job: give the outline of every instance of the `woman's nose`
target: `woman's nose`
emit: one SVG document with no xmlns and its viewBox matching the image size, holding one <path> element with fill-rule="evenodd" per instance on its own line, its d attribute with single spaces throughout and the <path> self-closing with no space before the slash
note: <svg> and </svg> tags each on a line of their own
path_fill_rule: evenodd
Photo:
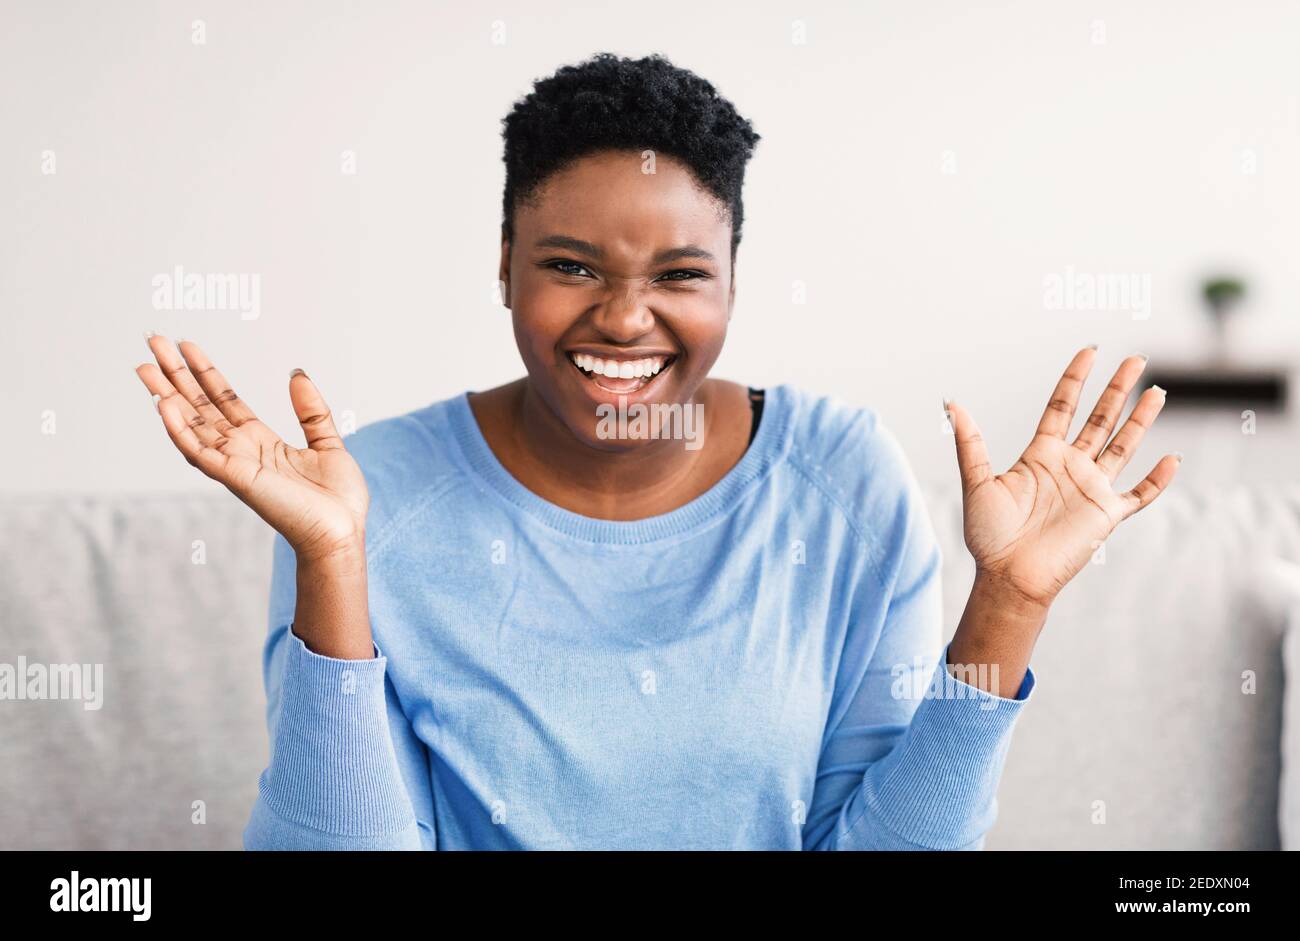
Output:
<svg viewBox="0 0 1300 941">
<path fill-rule="evenodd" d="M 593 319 L 597 327 L 612 340 L 619 342 L 629 342 L 651 331 L 654 326 L 655 316 L 644 295 L 639 284 L 623 283 L 610 288 L 606 296 L 598 305 Z"/>
</svg>

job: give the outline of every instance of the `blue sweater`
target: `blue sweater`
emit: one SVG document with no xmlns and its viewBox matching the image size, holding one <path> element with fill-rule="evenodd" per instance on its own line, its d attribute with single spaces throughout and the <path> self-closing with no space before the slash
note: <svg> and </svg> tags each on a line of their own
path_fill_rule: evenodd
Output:
<svg viewBox="0 0 1300 941">
<path fill-rule="evenodd" d="M 939 546 L 898 440 L 873 412 L 783 385 L 769 388 L 757 436 L 739 462 L 711 490 L 670 513 L 635 521 L 598 520 L 567 511 L 531 493 L 499 463 L 479 430 L 465 394 L 365 428 L 347 440 L 371 488 L 367 543 L 373 660 L 341 660 L 315 654 L 294 633 L 294 554 L 277 536 L 264 663 L 271 754 L 243 840 L 247 849 L 548 849 L 575 848 L 787 849 L 980 849 L 997 813 L 995 794 L 1015 723 L 1035 684 L 1031 669 L 1014 699 L 988 694 L 945 670 Z"/>
</svg>

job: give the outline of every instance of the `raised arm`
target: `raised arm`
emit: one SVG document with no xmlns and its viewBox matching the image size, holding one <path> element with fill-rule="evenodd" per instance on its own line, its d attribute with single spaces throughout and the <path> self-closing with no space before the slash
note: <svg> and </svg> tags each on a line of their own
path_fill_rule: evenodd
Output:
<svg viewBox="0 0 1300 941">
<path fill-rule="evenodd" d="M 1073 442 L 1067 440 L 1082 389 L 1095 360 L 1095 346 L 1077 352 L 1056 386 L 1030 442 L 1016 463 L 1002 475 L 991 474 L 987 447 L 973 418 L 958 403 L 945 402 L 955 439 L 963 497 L 965 542 L 976 563 L 976 583 L 950 648 L 950 667 L 955 671 L 982 671 L 989 680 L 980 687 L 1007 696 L 1021 684 L 1034 646 L 1054 599 L 1121 522 L 1150 504 L 1172 482 L 1182 455 L 1164 455 L 1135 487 L 1120 494 L 1113 485 L 1165 403 L 1165 392 L 1155 385 L 1143 392 L 1125 423 L 1118 423 L 1126 401 L 1146 363 L 1146 356 L 1130 356 L 1121 363 Z"/>
<path fill-rule="evenodd" d="M 908 534 L 883 583 L 870 586 L 891 599 L 876 644 L 871 626 L 851 633 L 844 651 L 804 837 L 808 849 L 980 849 L 997 813 L 996 792 L 1016 721 L 1036 685 L 1029 659 L 1053 601 L 1118 524 L 1151 503 L 1173 479 L 1181 456 L 1165 455 L 1135 488 L 1120 494 L 1112 486 L 1164 404 L 1164 392 L 1155 386 L 1143 392 L 1126 423 L 1118 424 L 1125 402 L 1145 364 L 1145 357 L 1131 356 L 1121 364 L 1073 443 L 1066 440 L 1082 387 L 1096 355 L 1094 346 L 1077 353 L 1056 387 L 1030 443 L 1014 466 L 1002 475 L 991 475 L 986 446 L 971 416 L 955 403 L 945 402 L 954 432 L 962 486 L 965 542 L 976 563 L 975 583 L 952 641 L 941 652 L 940 557 L 930 522 L 900 452 L 890 464 L 903 473 L 900 529 Z"/>
<path fill-rule="evenodd" d="M 372 641 L 367 609 L 364 543 L 368 493 L 362 472 L 344 447 L 320 392 L 302 370 L 294 370 L 289 379 L 289 397 L 306 438 L 307 448 L 292 448 L 258 419 L 196 344 L 183 341 L 178 347 L 165 337 L 149 335 L 148 342 L 157 362 L 140 365 L 136 373 L 155 398 L 166 431 L 187 462 L 226 487 L 284 537 L 297 556 L 299 585 L 310 590 L 299 592 L 295 629 L 315 653 L 342 658 L 371 658 Z"/>
<path fill-rule="evenodd" d="M 292 448 L 260 421 L 196 344 L 150 335 L 147 340 L 157 362 L 142 364 L 136 372 L 154 397 L 168 436 L 189 463 L 233 492 L 278 532 L 274 589 L 292 600 L 292 618 L 273 624 L 265 659 L 271 755 L 245 837 L 246 848 L 334 848 L 421 849 L 423 843 L 402 771 L 428 759 L 408 727 L 386 673 L 386 660 L 374 644 L 368 614 L 365 524 L 370 499 L 363 474 L 344 446 L 320 393 L 301 369 L 292 371 L 288 392 L 308 446 Z M 424 818 L 432 820 L 431 797 L 426 795 Z M 412 786 L 418 786 L 419 773 L 408 773 Z"/>
</svg>

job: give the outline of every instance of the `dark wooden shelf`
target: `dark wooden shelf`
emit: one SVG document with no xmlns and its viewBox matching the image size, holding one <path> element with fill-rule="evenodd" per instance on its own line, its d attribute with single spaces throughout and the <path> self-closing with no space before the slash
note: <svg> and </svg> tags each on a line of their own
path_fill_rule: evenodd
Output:
<svg viewBox="0 0 1300 941">
<path fill-rule="evenodd" d="M 1225 408 L 1276 411 L 1284 410 L 1287 406 L 1289 371 L 1283 367 L 1229 367 L 1208 364 L 1201 366 L 1187 365 L 1149 368 L 1143 376 L 1140 389 L 1155 383 L 1168 393 L 1166 408 Z"/>
</svg>

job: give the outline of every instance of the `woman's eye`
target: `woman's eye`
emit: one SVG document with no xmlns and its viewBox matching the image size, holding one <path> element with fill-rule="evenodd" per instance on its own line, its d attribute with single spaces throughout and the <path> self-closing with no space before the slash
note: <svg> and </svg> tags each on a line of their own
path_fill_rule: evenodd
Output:
<svg viewBox="0 0 1300 941">
<path fill-rule="evenodd" d="M 582 264 L 567 259 L 554 259 L 543 263 L 543 266 L 565 275 L 577 277 L 593 277 L 592 273 Z M 704 279 L 708 277 L 707 273 L 691 269 L 676 269 L 660 276 L 655 280 L 679 282 Z"/>
<path fill-rule="evenodd" d="M 582 265 L 575 262 L 563 260 L 558 260 L 548 263 L 548 266 L 563 274 L 579 276 L 588 273 L 586 268 Z"/>
</svg>

